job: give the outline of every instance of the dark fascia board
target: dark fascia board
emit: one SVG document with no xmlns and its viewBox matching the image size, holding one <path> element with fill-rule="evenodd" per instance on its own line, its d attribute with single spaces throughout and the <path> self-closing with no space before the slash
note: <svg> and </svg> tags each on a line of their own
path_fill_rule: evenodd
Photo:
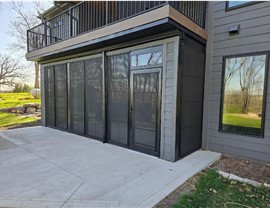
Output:
<svg viewBox="0 0 270 208">
<path fill-rule="evenodd" d="M 226 1 L 226 6 L 225 11 L 227 12 L 233 10 L 242 8 L 248 6 L 259 3 L 261 3 L 264 1 L 252 1 L 248 2 L 238 5 L 230 7 L 229 6 L 229 1 Z"/>
<path fill-rule="evenodd" d="M 179 30 L 185 33 L 186 34 L 187 34 L 201 43 L 206 45 L 206 43 L 207 41 L 201 37 L 194 33 L 189 30 L 176 22 L 173 20 L 169 19 L 168 23 L 172 25 Z"/>
</svg>

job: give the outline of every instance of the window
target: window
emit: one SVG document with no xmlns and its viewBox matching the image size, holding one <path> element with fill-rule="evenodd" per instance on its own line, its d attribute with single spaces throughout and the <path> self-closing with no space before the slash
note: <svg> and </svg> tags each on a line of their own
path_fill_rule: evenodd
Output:
<svg viewBox="0 0 270 208">
<path fill-rule="evenodd" d="M 151 66 L 161 65 L 163 57 L 162 56 L 162 46 L 155 46 L 157 47 L 153 47 L 139 50 L 131 52 L 131 68 L 137 68 Z"/>
<path fill-rule="evenodd" d="M 250 5 L 255 3 L 259 3 L 255 1 L 227 1 L 226 4 L 226 9 L 229 10 L 245 6 Z"/>
<path fill-rule="evenodd" d="M 254 55 L 233 57 L 225 58 L 224 61 L 223 83 L 222 106 L 220 128 L 221 131 L 259 136 L 263 136 L 264 107 L 265 93 L 266 84 L 265 82 L 266 72 L 267 54 L 261 54 L 259 55 Z"/>
</svg>

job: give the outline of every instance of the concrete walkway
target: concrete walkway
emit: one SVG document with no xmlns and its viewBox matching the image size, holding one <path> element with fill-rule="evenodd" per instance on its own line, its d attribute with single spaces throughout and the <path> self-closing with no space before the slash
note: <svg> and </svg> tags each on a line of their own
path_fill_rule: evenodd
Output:
<svg viewBox="0 0 270 208">
<path fill-rule="evenodd" d="M 150 156 L 112 145 L 103 143 L 83 137 L 44 127 L 31 127 L 27 128 L 10 130 L 4 132 L 0 132 L 0 207 L 25 207 L 29 208 L 48 207 L 86 207 L 152 207 L 185 181 L 192 176 L 208 166 L 220 157 L 221 154 L 207 151 L 198 151 L 177 162 L 173 163 Z"/>
</svg>

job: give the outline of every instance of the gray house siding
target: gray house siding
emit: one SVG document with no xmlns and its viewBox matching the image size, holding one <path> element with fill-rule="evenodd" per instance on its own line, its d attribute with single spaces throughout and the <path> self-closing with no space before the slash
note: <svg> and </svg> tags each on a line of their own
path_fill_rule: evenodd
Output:
<svg viewBox="0 0 270 208">
<path fill-rule="evenodd" d="M 179 42 L 178 38 L 174 42 L 164 43 L 164 52 L 165 58 L 164 56 L 165 63 L 163 71 L 163 88 L 162 101 L 163 99 L 161 110 L 161 150 L 161 158 L 170 161 L 175 161 L 175 137 L 176 111 L 176 107 L 177 75 L 178 63 L 177 59 L 178 55 L 178 48 Z"/>
<path fill-rule="evenodd" d="M 206 76 L 205 89 L 204 123 L 203 136 L 203 146 L 216 151 L 248 158 L 266 161 L 270 162 L 270 96 L 269 92 L 270 88 L 269 75 L 268 82 L 266 100 L 264 138 L 224 133 L 219 132 L 219 119 L 222 78 L 222 62 L 224 56 L 240 54 L 270 51 L 270 2 L 266 2 L 258 3 L 228 11 L 226 11 L 226 2 L 209 2 L 208 25 L 209 38 L 207 48 Z M 228 27 L 234 25 L 240 25 L 240 33 L 236 35 L 230 36 L 228 32 Z M 267 69 L 269 72 L 269 65 Z"/>
</svg>

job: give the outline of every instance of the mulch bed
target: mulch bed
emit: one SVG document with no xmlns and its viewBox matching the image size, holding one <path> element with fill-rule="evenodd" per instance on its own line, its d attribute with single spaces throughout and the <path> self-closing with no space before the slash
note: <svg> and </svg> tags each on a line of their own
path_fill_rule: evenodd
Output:
<svg viewBox="0 0 270 208">
<path fill-rule="evenodd" d="M 214 169 L 225 171 L 225 172 L 234 174 L 240 177 L 246 178 L 262 183 L 266 183 L 270 184 L 270 163 L 265 163 L 258 161 L 253 161 L 230 156 L 221 156 L 220 160 L 217 161 L 210 167 Z M 178 202 L 180 197 L 184 195 L 193 190 L 198 179 L 203 173 L 202 172 L 192 177 L 182 185 L 179 187 L 168 196 L 156 205 L 155 208 L 167 208 L 171 207 Z"/>
<path fill-rule="evenodd" d="M 38 121 L 35 121 L 27 123 L 20 124 L 7 126 L 5 127 L 0 127 L 0 131 L 2 131 L 12 129 L 21 128 L 28 127 L 39 126 L 41 125 L 41 121 L 40 120 L 36 120 Z"/>
<path fill-rule="evenodd" d="M 217 170 L 226 171 L 224 172 L 231 173 L 240 177 L 245 178 L 256 181 L 261 183 L 265 183 L 270 184 L 270 163 L 265 163 L 257 161 L 253 161 L 230 156 L 222 156 L 220 160 L 216 161 L 211 167 Z"/>
</svg>

